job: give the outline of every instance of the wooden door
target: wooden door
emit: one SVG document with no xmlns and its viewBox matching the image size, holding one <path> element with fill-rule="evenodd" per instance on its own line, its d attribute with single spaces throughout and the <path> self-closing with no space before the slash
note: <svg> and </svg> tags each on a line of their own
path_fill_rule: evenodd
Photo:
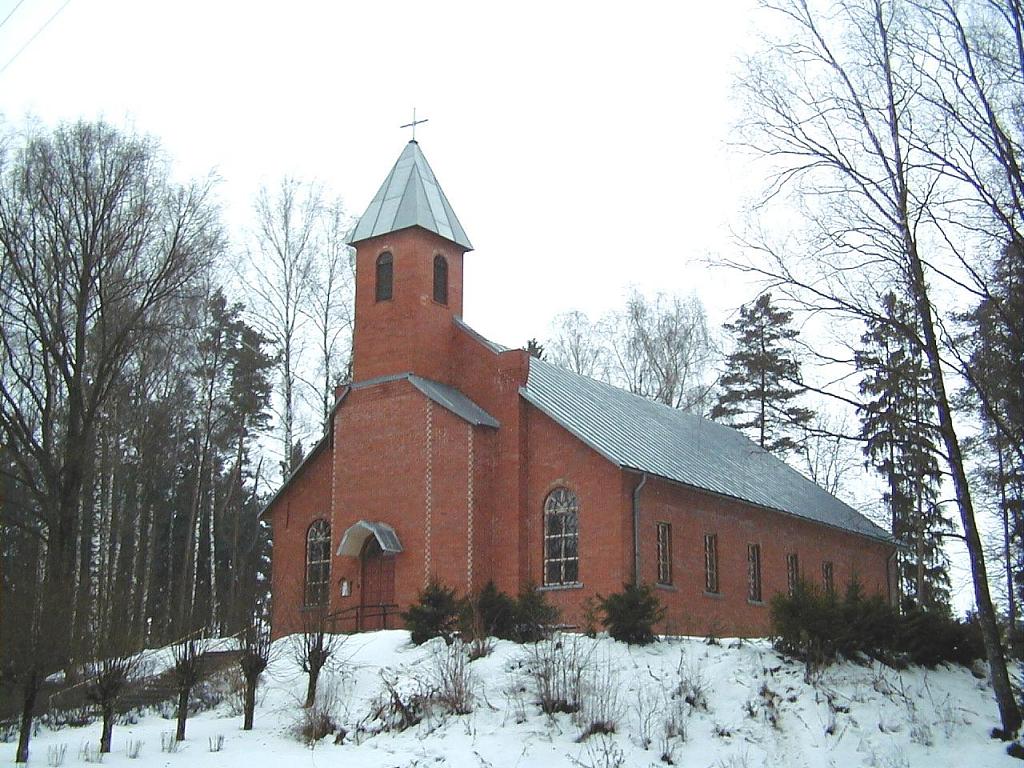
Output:
<svg viewBox="0 0 1024 768">
<path fill-rule="evenodd" d="M 365 631 L 386 628 L 384 612 L 394 610 L 389 607 L 394 601 L 394 557 L 383 553 L 375 536 L 370 536 L 364 545 L 361 556 L 361 573 L 360 616 L 359 629 Z"/>
</svg>

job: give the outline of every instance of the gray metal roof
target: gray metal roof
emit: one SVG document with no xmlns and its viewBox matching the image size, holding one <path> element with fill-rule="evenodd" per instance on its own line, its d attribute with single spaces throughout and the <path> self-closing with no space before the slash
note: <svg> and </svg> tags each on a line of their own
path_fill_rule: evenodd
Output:
<svg viewBox="0 0 1024 768">
<path fill-rule="evenodd" d="M 409 382 L 427 397 L 471 424 L 496 428 L 500 426 L 498 421 L 457 389 L 447 385 L 409 374 Z"/>
<path fill-rule="evenodd" d="M 420 226 L 458 244 L 467 249 L 473 248 L 433 173 L 417 142 L 413 140 L 408 143 L 389 174 L 347 240 L 349 244 L 414 226 Z"/>
<path fill-rule="evenodd" d="M 358 557 L 367 538 L 372 535 L 377 539 L 382 551 L 386 554 L 400 554 L 403 550 L 397 535 L 391 525 L 381 522 L 361 520 L 348 528 L 342 538 L 336 554 L 340 556 L 344 555 Z"/>
<path fill-rule="evenodd" d="M 531 357 L 527 385 L 520 390 L 524 398 L 586 444 L 616 465 L 657 475 L 667 479 L 874 538 L 892 540 L 888 533 L 732 428 L 655 402 Z"/>
<path fill-rule="evenodd" d="M 372 387 L 385 382 L 407 380 L 426 397 L 474 426 L 484 426 L 497 428 L 501 425 L 497 420 L 460 391 L 448 385 L 420 377 L 410 373 L 402 373 L 373 378 L 350 385 L 350 389 L 357 390 Z"/>
</svg>

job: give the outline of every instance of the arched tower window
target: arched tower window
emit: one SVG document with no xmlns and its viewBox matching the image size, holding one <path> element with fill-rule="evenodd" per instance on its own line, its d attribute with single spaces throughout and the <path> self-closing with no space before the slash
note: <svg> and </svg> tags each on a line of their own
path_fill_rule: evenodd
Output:
<svg viewBox="0 0 1024 768">
<path fill-rule="evenodd" d="M 389 252 L 384 252 L 377 257 L 376 264 L 376 287 L 375 291 L 376 301 L 391 300 L 393 291 L 393 255 Z"/>
<path fill-rule="evenodd" d="M 577 584 L 579 573 L 578 534 L 578 498 L 573 492 L 565 488 L 556 488 L 547 497 L 544 504 L 544 536 L 543 579 L 545 585 Z"/>
<path fill-rule="evenodd" d="M 448 301 L 448 263 L 444 256 L 438 254 L 434 256 L 433 271 L 433 297 L 436 302 L 447 305 Z"/>
<path fill-rule="evenodd" d="M 314 522 L 307 531 L 306 554 L 306 570 L 304 604 L 308 606 L 322 606 L 327 605 L 330 574 L 330 554 L 331 540 L 330 525 L 328 521 L 321 519 Z"/>
</svg>

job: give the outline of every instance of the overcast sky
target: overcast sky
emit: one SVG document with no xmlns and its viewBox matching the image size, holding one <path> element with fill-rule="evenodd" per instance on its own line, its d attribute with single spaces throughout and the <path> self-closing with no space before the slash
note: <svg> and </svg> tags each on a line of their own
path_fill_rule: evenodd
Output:
<svg viewBox="0 0 1024 768">
<path fill-rule="evenodd" d="M 413 105 L 428 121 L 416 136 L 476 249 L 467 260 L 465 319 L 484 334 L 511 346 L 545 335 L 552 314 L 577 307 L 594 315 L 620 304 L 628 283 L 648 291 L 699 292 L 717 324 L 746 297 L 729 274 L 711 274 L 702 259 L 730 248 L 729 227 L 742 208 L 744 159 L 727 145 L 737 106 L 730 94 L 739 56 L 751 46 L 752 3 L 742 0 L 707 3 L 514 3 L 505 12 L 492 3 L 295 2 L 291 3 L 91 0 L 24 0 L 0 29 L 0 67 L 52 18 L 51 22 L 0 75 L 0 111 L 11 122 L 30 112 L 46 121 L 99 117 L 158 136 L 183 174 L 202 175 L 213 169 L 223 178 L 221 193 L 233 227 L 244 224 L 255 187 L 287 173 L 320 180 L 343 197 L 352 215 L 361 214 L 410 136 L 397 126 L 409 121 Z M 0 0 L 0 20 L 17 6 L 17 0 Z"/>
</svg>

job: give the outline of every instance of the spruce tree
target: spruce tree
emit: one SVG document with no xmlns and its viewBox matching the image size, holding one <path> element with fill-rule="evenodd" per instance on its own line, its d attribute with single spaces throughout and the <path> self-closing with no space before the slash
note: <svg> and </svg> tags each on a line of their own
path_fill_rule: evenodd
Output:
<svg viewBox="0 0 1024 768">
<path fill-rule="evenodd" d="M 1007 247 L 996 262 L 986 295 L 965 319 L 971 332 L 965 343 L 971 343 L 970 368 L 974 379 L 967 405 L 980 416 L 983 444 L 988 450 L 982 466 L 981 476 L 997 501 L 1003 529 L 1009 615 L 1010 623 L 1016 627 L 1018 616 L 1017 600 L 1024 585 L 1024 363 L 1024 267 L 1024 245 L 1018 243 Z"/>
<path fill-rule="evenodd" d="M 795 449 L 798 441 L 793 437 L 812 419 L 813 413 L 795 402 L 805 390 L 801 385 L 800 364 L 793 347 L 798 331 L 789 325 L 793 314 L 772 305 L 770 293 L 763 294 L 752 304 L 741 307 L 739 320 L 724 326 L 735 338 L 735 350 L 727 357 L 727 370 L 721 381 L 722 392 L 711 414 L 711 419 L 722 420 L 745 432 L 765 450 L 781 456 Z"/>
<path fill-rule="evenodd" d="M 919 348 L 913 341 L 915 335 L 913 313 L 909 305 L 890 293 L 883 300 L 884 318 L 871 324 L 861 339 L 862 347 L 854 357 L 863 376 L 859 389 L 864 399 L 861 408 L 861 435 L 865 442 L 864 451 L 872 467 L 884 477 L 887 485 L 885 500 L 889 508 L 893 536 L 900 545 L 898 556 L 898 578 L 902 596 L 907 603 L 927 608 L 947 608 L 949 603 L 949 563 L 940 538 L 953 528 L 936 501 L 940 479 L 934 400 L 927 367 Z"/>
</svg>

